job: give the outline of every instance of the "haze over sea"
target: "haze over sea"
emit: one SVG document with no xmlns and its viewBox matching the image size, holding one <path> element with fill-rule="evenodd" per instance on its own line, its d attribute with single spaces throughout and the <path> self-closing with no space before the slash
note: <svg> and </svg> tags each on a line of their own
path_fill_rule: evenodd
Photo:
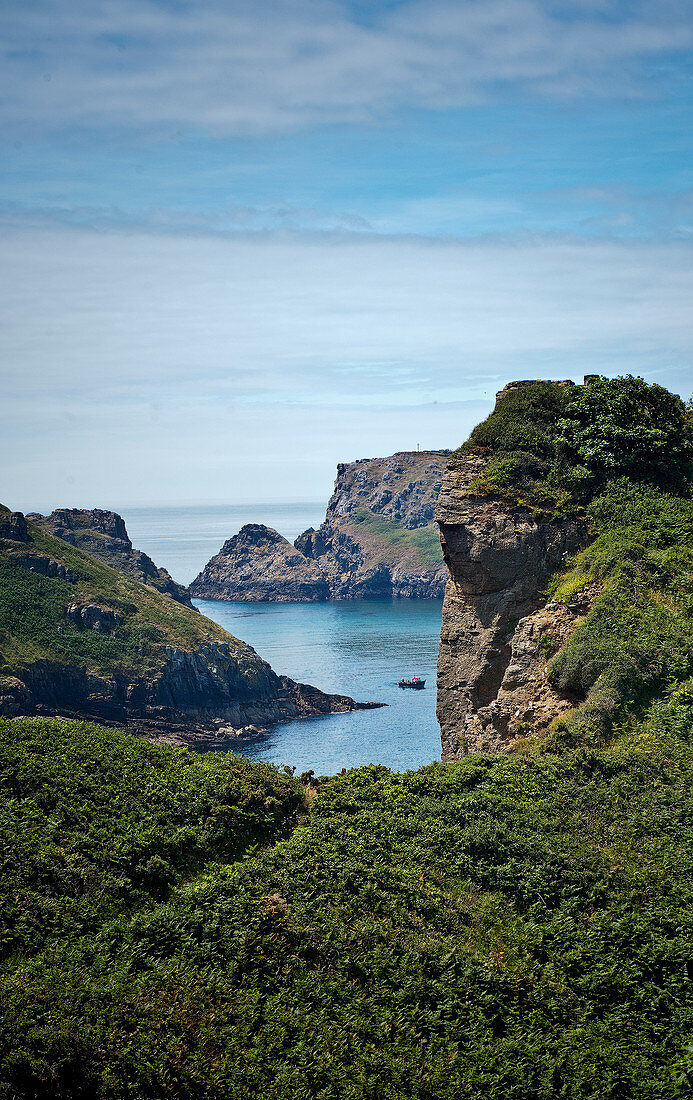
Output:
<svg viewBox="0 0 693 1100">
<path fill-rule="evenodd" d="M 440 758 L 439 728 L 435 715 L 435 676 L 442 601 L 409 599 L 320 603 L 250 603 L 196 600 L 200 611 L 249 644 L 277 671 L 330 692 L 347 694 L 359 700 L 388 703 L 382 709 L 281 723 L 261 740 L 243 745 L 240 751 L 254 759 L 295 766 L 298 773 L 312 768 L 319 776 L 373 761 L 402 772 Z M 291 541 L 308 526 L 318 527 L 324 516 L 325 502 L 298 503 L 121 508 L 133 544 L 169 570 L 174 579 L 188 584 L 224 542 L 246 523 L 259 522 L 275 528 Z M 398 689 L 397 679 L 416 675 L 427 679 L 424 692 Z"/>
</svg>

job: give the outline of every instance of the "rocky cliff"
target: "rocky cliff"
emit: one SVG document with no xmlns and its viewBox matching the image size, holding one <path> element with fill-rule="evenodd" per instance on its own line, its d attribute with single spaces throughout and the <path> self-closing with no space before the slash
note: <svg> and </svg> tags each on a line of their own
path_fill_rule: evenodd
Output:
<svg viewBox="0 0 693 1100">
<path fill-rule="evenodd" d="M 35 513 L 29 513 L 28 518 L 62 540 L 93 555 L 112 567 L 133 577 L 140 582 L 154 588 L 178 602 L 192 608 L 190 596 L 186 587 L 174 581 L 166 569 L 156 566 L 150 557 L 132 546 L 123 518 L 113 511 L 98 509 L 76 509 L 60 508 L 45 516 Z"/>
<path fill-rule="evenodd" d="M 192 595 L 201 598 L 236 600 L 271 600 L 275 601 L 405 597 L 432 598 L 443 596 L 447 575 L 442 560 L 434 513 L 446 459 L 440 452 L 401 452 L 387 458 L 362 460 L 338 466 L 336 483 L 322 526 L 299 535 L 293 546 L 275 530 L 252 523 L 226 542 L 189 587 Z"/>
<path fill-rule="evenodd" d="M 555 717 L 575 704 L 572 697 L 555 692 L 546 679 L 546 662 L 568 637 L 589 604 L 590 594 L 583 594 L 580 602 L 566 607 L 548 602 L 543 594 L 548 577 L 559 569 L 568 556 L 587 544 L 586 522 L 576 519 L 541 520 L 531 510 L 476 493 L 471 485 L 486 467 L 486 458 L 471 456 L 448 463 L 436 511 L 444 557 L 450 575 L 445 594 L 438 669 L 438 716 L 441 727 L 443 760 L 455 760 L 472 751 L 504 751 L 526 732 L 541 733 Z"/>
<path fill-rule="evenodd" d="M 15 513 L 0 508 L 0 715 L 47 714 L 94 718 L 161 740 L 207 748 L 232 743 L 239 730 L 249 725 L 264 726 L 283 719 L 352 710 L 375 704 L 359 704 L 347 697 L 330 695 L 277 674 L 250 647 L 195 611 L 115 570 Z"/>
</svg>

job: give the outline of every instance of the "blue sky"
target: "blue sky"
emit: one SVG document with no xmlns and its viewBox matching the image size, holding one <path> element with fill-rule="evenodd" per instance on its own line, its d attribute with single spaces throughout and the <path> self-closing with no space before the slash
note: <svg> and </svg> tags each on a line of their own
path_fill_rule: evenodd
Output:
<svg viewBox="0 0 693 1100">
<path fill-rule="evenodd" d="M 328 495 L 336 462 L 417 447 L 456 446 L 489 407 L 496 389 L 511 378 L 635 373 L 691 395 L 693 187 L 691 160 L 693 5 L 525 0 L 415 0 L 407 3 L 334 3 L 329 0 L 161 3 L 150 0 L 37 0 L 4 4 L 0 105 L 3 310 L 0 318 L 5 406 L 3 440 L 4 498 L 15 507 L 168 501 L 320 498 Z"/>
</svg>

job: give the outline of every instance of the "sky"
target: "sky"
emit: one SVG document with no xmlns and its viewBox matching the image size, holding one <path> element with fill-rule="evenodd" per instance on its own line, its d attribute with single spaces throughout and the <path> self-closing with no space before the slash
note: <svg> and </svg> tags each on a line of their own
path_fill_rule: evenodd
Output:
<svg viewBox="0 0 693 1100">
<path fill-rule="evenodd" d="M 458 446 L 492 407 L 495 392 L 511 379 L 637 374 L 689 398 L 693 387 L 693 221 L 692 116 L 693 0 L 640 2 L 517 0 L 254 0 L 5 0 L 0 4 L 1 282 L 2 500 L 16 508 L 327 499 L 338 462 L 408 450 Z"/>
</svg>

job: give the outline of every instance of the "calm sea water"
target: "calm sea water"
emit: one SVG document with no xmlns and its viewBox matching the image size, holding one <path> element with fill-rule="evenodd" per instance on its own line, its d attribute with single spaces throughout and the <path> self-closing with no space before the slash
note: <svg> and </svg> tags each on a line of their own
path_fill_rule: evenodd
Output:
<svg viewBox="0 0 693 1100">
<path fill-rule="evenodd" d="M 440 735 L 435 713 L 435 675 L 442 600 L 343 601 L 323 604 L 247 603 L 203 600 L 195 601 L 203 613 L 249 644 L 280 674 L 364 701 L 385 702 L 389 706 L 376 710 L 287 722 L 274 727 L 267 738 L 244 745 L 242 751 L 250 757 L 295 766 L 299 772 L 312 768 L 318 774 L 333 774 L 342 768 L 375 762 L 401 772 L 440 758 Z M 176 580 L 188 583 L 227 539 L 246 522 L 266 522 L 291 540 L 309 526 L 317 527 L 324 516 L 324 503 L 200 507 L 123 509 L 132 543 L 149 554 L 157 564 L 165 566 Z M 424 691 L 398 689 L 397 679 L 417 675 L 427 680 Z"/>
</svg>

